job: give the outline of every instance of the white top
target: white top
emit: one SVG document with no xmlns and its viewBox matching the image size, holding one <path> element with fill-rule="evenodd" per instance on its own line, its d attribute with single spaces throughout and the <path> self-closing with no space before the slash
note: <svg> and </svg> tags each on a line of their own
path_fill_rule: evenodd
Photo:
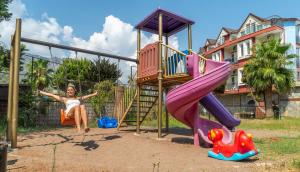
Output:
<svg viewBox="0 0 300 172">
<path fill-rule="evenodd" d="M 65 112 L 67 115 L 69 111 L 74 107 L 80 105 L 80 101 L 77 99 L 71 99 L 67 100 L 65 104 L 66 104 L 66 108 Z"/>
</svg>

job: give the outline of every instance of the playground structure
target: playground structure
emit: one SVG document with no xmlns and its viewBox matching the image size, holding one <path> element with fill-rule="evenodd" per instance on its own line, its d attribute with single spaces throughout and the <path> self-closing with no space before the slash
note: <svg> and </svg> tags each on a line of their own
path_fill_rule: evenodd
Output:
<svg viewBox="0 0 300 172">
<path fill-rule="evenodd" d="M 194 129 L 194 144 L 199 146 L 199 141 L 203 142 L 206 146 L 212 144 L 207 137 L 207 131 L 213 128 L 223 128 L 225 132 L 224 143 L 228 143 L 232 140 L 228 129 L 232 129 L 241 122 L 234 118 L 230 113 L 210 92 L 225 81 L 231 72 L 229 63 L 225 62 L 216 62 L 205 58 L 197 54 L 192 51 L 192 33 L 191 26 L 195 23 L 190 20 L 161 9 L 157 9 L 136 26 L 137 32 L 137 48 L 138 58 L 137 60 L 115 55 L 83 49 L 36 40 L 21 37 L 21 20 L 17 18 L 16 27 L 16 33 L 12 36 L 11 51 L 10 76 L 9 85 L 8 113 L 7 114 L 8 123 L 7 138 L 12 141 L 12 148 L 17 148 L 17 120 L 18 116 L 19 82 L 19 73 L 20 43 L 24 42 L 39 45 L 67 50 L 84 53 L 116 59 L 138 63 L 136 78 L 136 82 L 132 82 L 122 92 L 117 101 L 116 111 L 118 118 L 118 130 L 123 123 L 136 124 L 136 132 L 140 134 L 140 126 L 156 103 L 157 101 L 158 139 L 162 137 L 162 122 L 163 92 L 169 91 L 166 97 L 166 130 L 168 130 L 168 110 L 177 120 Z M 188 50 L 184 52 L 178 50 L 168 45 L 168 38 L 178 32 L 186 28 L 188 29 Z M 141 30 L 152 32 L 159 35 L 159 41 L 147 45 L 141 49 Z M 199 119 L 199 110 L 197 105 L 199 100 L 204 107 L 216 117 L 221 124 L 203 119 Z M 163 36 L 166 38 L 163 44 Z M 170 90 L 173 86 L 177 87 Z"/>
<path fill-rule="evenodd" d="M 162 123 L 163 91 L 167 92 L 166 99 L 166 130 L 168 130 L 168 111 L 177 119 L 194 130 L 194 144 L 198 146 L 200 142 L 209 147 L 212 143 L 208 138 L 207 134 L 210 129 L 217 128 L 222 128 L 224 131 L 223 143 L 230 143 L 232 138 L 229 129 L 234 129 L 240 122 L 238 119 L 234 118 L 230 112 L 223 106 L 211 92 L 218 86 L 226 81 L 231 72 L 230 64 L 227 62 L 218 62 L 207 59 L 197 54 L 192 51 L 192 32 L 191 27 L 195 22 L 161 9 L 157 9 L 136 26 L 137 32 L 137 44 L 138 62 L 136 94 L 131 94 L 132 96 L 125 98 L 127 102 L 122 115 L 118 128 L 125 122 L 136 122 L 136 132 L 140 134 L 140 126 L 152 107 L 157 101 L 158 138 L 162 138 Z M 175 49 L 168 45 L 168 37 L 186 28 L 188 31 L 188 52 L 183 52 Z M 159 41 L 148 45 L 141 49 L 141 30 L 157 34 L 159 35 Z M 199 118 L 198 101 L 211 113 L 212 113 L 221 124 L 215 122 Z M 165 43 L 163 43 L 163 35 L 165 38 Z M 136 117 L 131 115 L 136 113 Z"/>
<path fill-rule="evenodd" d="M 14 33 L 11 38 L 10 57 L 9 82 L 8 97 L 7 120 L 7 129 L 6 138 L 8 142 L 11 142 L 11 148 L 17 148 L 17 127 L 18 123 L 19 103 L 19 79 L 20 57 L 20 50 L 21 42 L 26 43 L 43 46 L 49 47 L 50 52 L 51 54 L 51 48 L 55 48 L 65 50 L 73 51 L 77 54 L 78 52 L 93 55 L 100 57 L 100 56 L 105 57 L 112 59 L 117 59 L 118 61 L 122 60 L 137 63 L 137 60 L 122 56 L 116 55 L 95 51 L 74 47 L 58 44 L 37 40 L 26 38 L 21 37 L 21 23 L 22 23 L 21 19 L 16 19 L 16 28 Z M 61 125 L 71 125 L 75 122 L 66 120 L 61 116 Z M 60 112 L 62 116 L 62 114 L 64 113 Z"/>
</svg>

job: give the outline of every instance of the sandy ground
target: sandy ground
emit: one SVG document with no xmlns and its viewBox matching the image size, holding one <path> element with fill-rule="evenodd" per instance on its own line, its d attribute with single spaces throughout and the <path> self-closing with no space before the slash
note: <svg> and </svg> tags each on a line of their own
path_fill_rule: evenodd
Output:
<svg viewBox="0 0 300 172">
<path fill-rule="evenodd" d="M 268 171 L 274 167 L 276 163 L 259 161 L 259 155 L 246 161 L 238 162 L 230 162 L 217 160 L 207 157 L 207 149 L 193 146 L 193 141 L 191 131 L 187 129 L 174 129 L 170 130 L 170 134 L 164 135 L 163 139 L 157 140 L 157 133 L 153 130 L 143 130 L 140 135 L 136 135 L 132 129 L 126 128 L 119 131 L 115 129 L 105 129 L 93 128 L 88 134 L 77 134 L 74 129 L 65 128 L 60 129 L 34 133 L 18 137 L 18 149 L 14 150 L 8 154 L 8 171 L 26 171 L 30 172 L 37 171 L 43 171 L 72 172 L 79 171 L 130 172 L 138 171 L 145 172 L 171 171 L 169 172 L 200 171 Z M 263 133 L 260 137 L 264 136 Z"/>
</svg>

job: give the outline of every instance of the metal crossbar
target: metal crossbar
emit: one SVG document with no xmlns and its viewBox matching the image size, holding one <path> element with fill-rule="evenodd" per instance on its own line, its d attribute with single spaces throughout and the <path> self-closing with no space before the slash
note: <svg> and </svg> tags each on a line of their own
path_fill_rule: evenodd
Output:
<svg viewBox="0 0 300 172">
<path fill-rule="evenodd" d="M 127 57 L 116 55 L 100 52 L 89 50 L 84 49 L 80 48 L 63 45 L 59 44 L 51 43 L 43 41 L 26 38 L 21 37 L 21 42 L 25 42 L 28 43 L 41 45 L 51 47 L 67 50 L 69 50 L 77 52 L 85 53 L 94 55 L 99 56 L 109 57 L 110 58 L 123 60 L 137 63 L 139 62 L 135 59 L 132 59 Z"/>
</svg>

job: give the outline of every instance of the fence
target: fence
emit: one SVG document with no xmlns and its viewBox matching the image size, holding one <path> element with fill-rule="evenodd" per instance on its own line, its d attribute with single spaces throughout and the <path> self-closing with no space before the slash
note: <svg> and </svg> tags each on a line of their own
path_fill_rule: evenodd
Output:
<svg viewBox="0 0 300 172">
<path fill-rule="evenodd" d="M 59 102 L 52 101 L 51 99 L 47 100 L 43 99 L 42 101 L 36 99 L 40 98 L 36 93 L 30 86 L 33 78 L 37 76 L 36 69 L 34 63 L 38 61 L 38 60 L 47 62 L 47 66 L 42 66 L 46 69 L 42 72 L 52 71 L 52 76 L 59 67 L 63 62 L 62 58 L 53 57 L 51 53 L 51 57 L 44 57 L 28 53 L 24 53 L 21 58 L 19 77 L 20 90 L 19 105 L 20 108 L 19 113 L 19 117 L 20 121 L 24 120 L 24 113 L 31 114 L 27 111 L 31 109 L 34 114 L 31 115 L 36 119 L 36 125 L 44 126 L 49 125 L 60 125 L 60 110 L 65 108 L 63 104 Z M 0 120 L 4 120 L 6 117 L 7 109 L 9 70 L 1 68 L 0 75 Z M 115 100 L 113 98 L 106 101 L 104 107 L 105 111 L 104 113 L 110 116 L 114 115 Z M 64 91 L 58 88 L 58 86 L 53 83 L 53 80 L 50 80 L 50 87 L 47 88 L 47 91 L 64 96 Z M 91 87 L 95 84 L 99 82 L 80 80 L 76 78 L 72 80 L 65 80 L 66 86 L 70 81 L 76 85 L 88 83 Z M 89 119 L 93 119 L 95 117 L 101 114 L 95 114 L 93 106 L 89 102 L 85 103 L 89 115 Z M 90 90 L 83 90 L 81 94 L 85 94 L 90 93 Z M 101 69 L 97 70 L 99 77 L 99 81 L 102 79 L 100 73 Z M 37 105 L 37 101 L 41 101 L 38 103 L 43 104 L 43 107 Z M 29 100 L 30 96 L 35 97 L 33 101 Z M 29 90 L 31 90 L 31 95 L 26 95 Z M 104 57 L 98 57 L 97 56 L 98 60 L 106 58 Z M 118 80 L 115 78 L 111 78 L 113 81 Z M 104 78 L 107 76 L 102 76 Z"/>
</svg>

